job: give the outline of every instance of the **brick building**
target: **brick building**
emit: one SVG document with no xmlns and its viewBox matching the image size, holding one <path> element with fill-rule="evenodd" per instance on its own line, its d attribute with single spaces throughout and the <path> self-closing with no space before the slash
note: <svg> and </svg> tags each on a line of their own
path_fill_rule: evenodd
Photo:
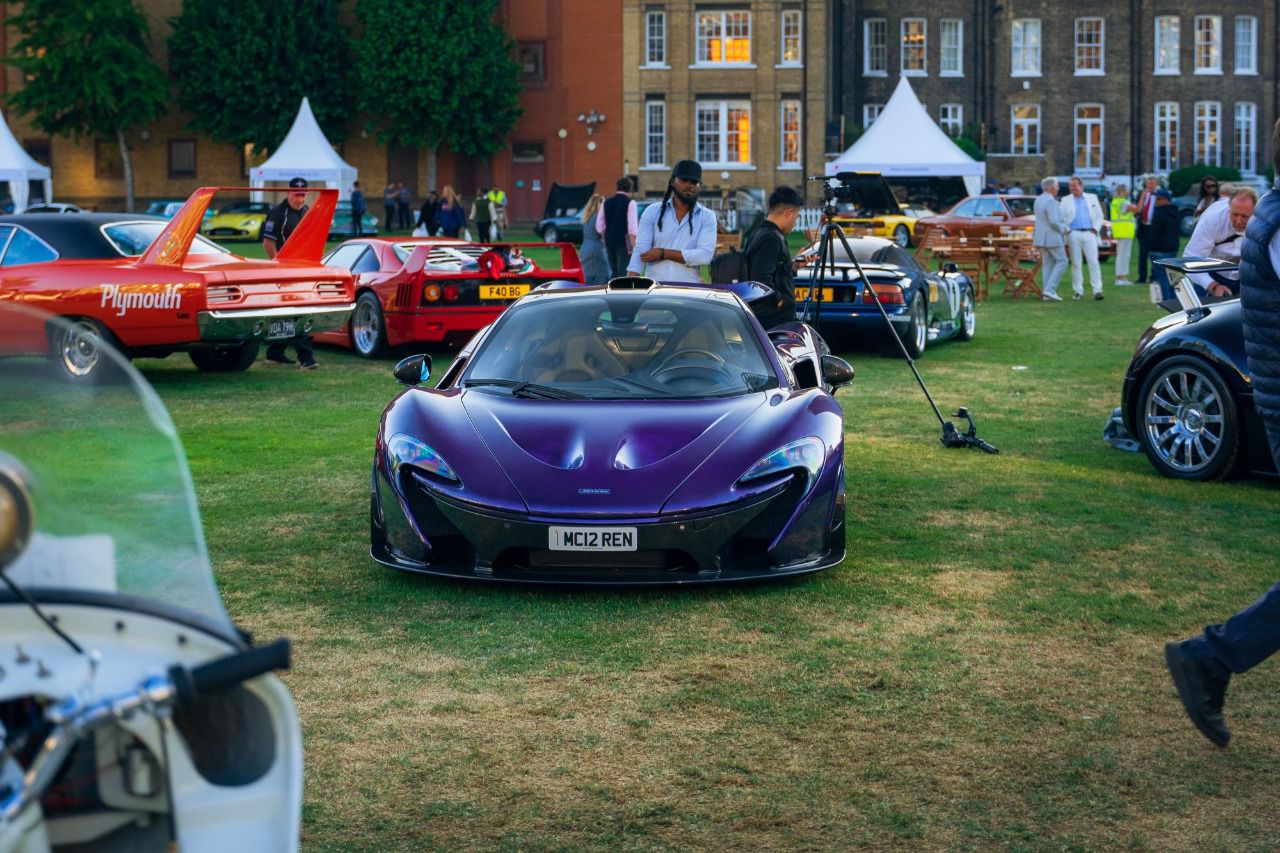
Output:
<svg viewBox="0 0 1280 853">
<path fill-rule="evenodd" d="M 704 166 L 704 198 L 738 187 L 771 188 L 779 184 L 802 185 L 804 175 L 822 173 L 828 85 L 828 3 L 761 0 L 711 4 L 686 0 L 623 0 L 622 82 L 624 127 L 623 158 L 628 172 L 637 175 L 642 195 L 660 195 L 665 189 L 673 163 L 682 159 L 698 159 Z"/>
<path fill-rule="evenodd" d="M 1246 175 L 1262 173 L 1270 163 L 1269 136 L 1278 108 L 1280 2 L 1276 0 L 1232 0 L 1202 3 L 1137 0 L 1119 4 L 1088 0 L 1065 4 L 1048 0 L 1009 0 L 992 4 L 946 0 L 905 4 L 871 0 L 842 0 L 838 25 L 845 46 L 837 85 L 846 123 L 870 123 L 902 74 L 907 76 L 927 109 L 947 129 L 976 138 L 988 154 L 988 175 L 1026 183 L 1047 175 L 1131 175 L 1151 170 L 1162 172 L 1199 162 L 1235 167 Z"/>
</svg>

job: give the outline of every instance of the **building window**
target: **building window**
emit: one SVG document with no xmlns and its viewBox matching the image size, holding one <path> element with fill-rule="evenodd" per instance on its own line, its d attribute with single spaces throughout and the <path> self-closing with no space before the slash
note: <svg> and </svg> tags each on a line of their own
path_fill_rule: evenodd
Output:
<svg viewBox="0 0 1280 853">
<path fill-rule="evenodd" d="M 1220 16 L 1207 15 L 1194 17 L 1194 74 L 1220 74 L 1222 70 L 1221 43 L 1221 24 L 1222 20 Z"/>
<path fill-rule="evenodd" d="M 1195 115 L 1193 149 L 1193 162 L 1214 166 L 1221 165 L 1220 131 L 1221 127 L 1221 106 L 1220 102 L 1203 101 L 1194 103 Z"/>
<path fill-rule="evenodd" d="M 666 65 L 666 23 L 665 12 L 661 11 L 646 12 L 646 34 L 645 65 L 661 67 Z"/>
<path fill-rule="evenodd" d="M 1154 74 L 1180 74 L 1180 20 L 1178 16 L 1158 16 L 1155 20 L 1155 65 Z"/>
<path fill-rule="evenodd" d="M 749 101 L 699 101 L 696 105 L 696 158 L 704 165 L 745 165 L 751 163 L 751 105 Z"/>
<path fill-rule="evenodd" d="M 791 66 L 798 66 L 802 64 L 802 14 L 800 10 L 784 10 L 781 14 L 781 41 L 780 64 Z"/>
<path fill-rule="evenodd" d="M 884 103 L 866 103 L 863 107 L 863 128 L 865 129 L 870 127 L 878 117 L 884 107 Z"/>
<path fill-rule="evenodd" d="M 123 179 L 123 166 L 118 144 L 114 141 L 95 140 L 95 178 L 100 179 Z"/>
<path fill-rule="evenodd" d="M 1178 102 L 1158 102 L 1155 106 L 1155 127 L 1154 160 L 1156 171 L 1167 172 L 1178 168 L 1179 158 L 1180 110 Z"/>
<path fill-rule="evenodd" d="M 1012 76 L 1041 76 L 1041 21 L 1037 19 L 1015 19 L 1012 23 Z"/>
<path fill-rule="evenodd" d="M 170 140 L 168 146 L 168 178 L 190 178 L 196 176 L 196 142 L 193 138 L 183 140 Z"/>
<path fill-rule="evenodd" d="M 927 20 L 923 18 L 903 18 L 900 23 L 901 41 L 900 57 L 901 63 L 901 70 L 904 75 L 922 76 L 927 74 Z"/>
<path fill-rule="evenodd" d="M 1257 62 L 1257 18 L 1252 16 L 1238 16 L 1235 20 L 1235 27 L 1234 70 L 1236 74 L 1256 75 L 1258 71 Z"/>
<path fill-rule="evenodd" d="M 1075 109 L 1075 120 L 1074 165 L 1076 173 L 1095 174 L 1102 172 L 1103 156 L 1103 127 L 1104 109 L 1102 104 L 1078 104 Z"/>
<path fill-rule="evenodd" d="M 963 21 L 959 19 L 941 19 L 939 23 L 940 53 L 940 62 L 939 71 L 941 76 L 963 76 Z"/>
<path fill-rule="evenodd" d="M 957 136 L 961 133 L 963 124 L 963 106 L 958 103 L 946 103 L 939 106 L 939 123 L 942 129 L 951 136 Z"/>
<path fill-rule="evenodd" d="M 751 15 L 749 11 L 705 11 L 697 13 L 696 38 L 696 63 L 702 65 L 747 64 L 751 63 Z"/>
<path fill-rule="evenodd" d="M 648 100 L 645 106 L 645 165 L 650 166 L 663 166 L 666 161 L 665 135 L 666 131 L 666 113 L 665 102 L 661 100 Z"/>
<path fill-rule="evenodd" d="M 1040 135 L 1041 109 L 1038 104 L 1022 104 L 1011 106 L 1011 153 L 1022 155 L 1040 154 Z"/>
<path fill-rule="evenodd" d="M 517 44 L 517 56 L 521 71 L 521 81 L 526 83 L 535 82 L 542 82 L 546 80 L 545 63 L 545 43 L 539 42 L 523 42 Z"/>
<path fill-rule="evenodd" d="M 887 76 L 887 21 L 883 19 L 866 19 L 864 23 L 864 76 Z"/>
<path fill-rule="evenodd" d="M 1104 19 L 1099 17 L 1089 17 L 1075 19 L 1075 75 L 1100 75 L 1104 73 Z"/>
<path fill-rule="evenodd" d="M 544 142 L 539 140 L 514 140 L 512 144 L 512 162 L 530 163 L 545 162 L 545 149 Z"/>
<path fill-rule="evenodd" d="M 802 148 L 801 143 L 801 101 L 788 99 L 781 102 L 781 148 L 780 167 L 799 167 L 801 163 Z"/>
<path fill-rule="evenodd" d="M 1256 173 L 1257 165 L 1256 132 L 1256 120 L 1257 108 L 1255 103 L 1242 102 L 1235 105 L 1234 118 L 1234 151 L 1236 168 L 1243 174 L 1252 175 Z"/>
</svg>

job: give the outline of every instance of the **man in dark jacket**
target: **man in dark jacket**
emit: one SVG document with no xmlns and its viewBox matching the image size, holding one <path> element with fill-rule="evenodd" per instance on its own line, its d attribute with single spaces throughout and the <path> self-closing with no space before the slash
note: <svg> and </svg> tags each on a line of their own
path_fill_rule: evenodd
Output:
<svg viewBox="0 0 1280 853">
<path fill-rule="evenodd" d="M 1232 675 L 1245 672 L 1280 650 L 1280 583 L 1276 584 L 1246 609 L 1230 617 L 1224 624 L 1208 626 L 1201 635 L 1165 647 L 1166 662 L 1185 710 L 1197 729 L 1214 744 L 1225 748 L 1231 736 L 1222 714 L 1226 689 Z M 1245 347 L 1253 388 L 1254 405 L 1264 423 L 1273 459 L 1280 468 L 1280 182 L 1260 200 L 1246 229 L 1240 264 L 1241 302 Z M 1280 122 L 1276 123 L 1271 140 L 1275 166 L 1280 173 Z"/>
<path fill-rule="evenodd" d="M 294 177 L 289 182 L 290 191 L 285 200 L 279 203 L 268 213 L 263 226 L 263 248 L 269 258 L 274 258 L 307 212 L 306 197 L 307 181 L 301 177 Z M 270 342 L 265 356 L 268 363 L 287 365 L 295 363 L 287 354 L 286 345 L 293 344 L 298 356 L 297 362 L 300 368 L 308 370 L 317 368 L 311 335 L 304 333 L 292 338 Z"/>
<path fill-rule="evenodd" d="M 753 309 L 764 326 L 768 328 L 795 320 L 794 264 L 786 237 L 795 227 L 804 200 L 799 192 L 790 186 L 780 186 L 769 197 L 768 215 L 754 231 L 745 251 L 749 279 L 763 284 L 773 289 L 775 295 L 752 304 Z"/>
<path fill-rule="evenodd" d="M 1155 191 L 1151 223 L 1146 228 L 1148 257 L 1152 260 L 1176 256 L 1179 250 L 1180 236 L 1179 216 L 1170 192 L 1162 188 Z M 1163 300 L 1175 299 L 1175 295 L 1164 268 L 1152 265 L 1152 280 L 1160 285 Z"/>
</svg>

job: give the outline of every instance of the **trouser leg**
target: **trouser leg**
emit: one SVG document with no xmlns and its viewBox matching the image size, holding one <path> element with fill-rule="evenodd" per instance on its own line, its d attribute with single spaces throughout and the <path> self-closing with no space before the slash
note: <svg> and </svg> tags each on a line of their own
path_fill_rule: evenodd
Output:
<svg viewBox="0 0 1280 853">
<path fill-rule="evenodd" d="M 1055 295 L 1062 277 L 1066 270 L 1068 264 L 1065 250 L 1061 247 L 1045 248 L 1040 249 L 1044 262 L 1042 267 L 1044 284 L 1043 293 Z"/>
<path fill-rule="evenodd" d="M 1203 634 L 1187 641 L 1184 646 L 1190 657 L 1213 660 L 1233 673 L 1242 673 L 1255 666 L 1280 649 L 1280 583 L 1277 583 L 1247 608 L 1233 615 L 1222 624 L 1207 626 Z"/>
<path fill-rule="evenodd" d="M 395 222 L 395 205 L 385 205 L 385 219 L 386 221 L 385 230 L 390 231 L 394 228 Z"/>
<path fill-rule="evenodd" d="M 1140 284 L 1148 281 L 1149 244 L 1147 236 L 1147 228 L 1143 226 L 1139 226 L 1137 239 L 1139 248 L 1138 257 L 1138 280 Z"/>
<path fill-rule="evenodd" d="M 1068 236 L 1068 243 L 1070 254 L 1071 280 L 1073 294 L 1082 295 L 1083 291 L 1083 271 L 1082 267 L 1083 253 L 1081 235 L 1086 232 L 1072 231 Z"/>
<path fill-rule="evenodd" d="M 362 236 L 362 224 L 361 220 L 362 218 L 360 213 L 353 211 L 352 216 L 352 230 L 353 236 L 358 237 Z"/>
<path fill-rule="evenodd" d="M 314 353 L 313 338 L 308 334 L 304 334 L 289 340 L 293 345 L 297 354 L 299 363 L 306 364 L 315 361 Z"/>
<path fill-rule="evenodd" d="M 1129 272 L 1131 254 L 1133 241 L 1132 238 L 1117 239 L 1117 250 L 1115 258 L 1115 275 L 1118 280 L 1127 280 Z"/>
<path fill-rule="evenodd" d="M 1098 241 L 1097 236 L 1089 232 L 1082 232 L 1081 244 L 1085 261 L 1088 267 L 1091 289 L 1094 294 L 1102 293 L 1102 281 L 1100 265 L 1098 254 Z"/>
</svg>

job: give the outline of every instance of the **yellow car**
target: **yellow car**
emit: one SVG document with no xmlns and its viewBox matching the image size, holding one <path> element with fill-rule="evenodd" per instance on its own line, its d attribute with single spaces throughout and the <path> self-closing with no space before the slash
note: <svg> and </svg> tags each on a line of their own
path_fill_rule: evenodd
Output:
<svg viewBox="0 0 1280 853">
<path fill-rule="evenodd" d="M 224 240 L 261 240 L 263 224 L 272 207 L 269 203 L 242 201 L 227 205 L 219 210 L 202 226 L 201 232 L 208 237 Z"/>
<path fill-rule="evenodd" d="M 845 229 L 857 229 L 867 234 L 887 238 L 904 248 L 910 245 L 916 217 L 907 212 L 904 205 L 900 204 L 891 188 L 879 172 L 841 172 L 842 187 L 837 202 L 837 215 L 834 221 Z"/>
</svg>

